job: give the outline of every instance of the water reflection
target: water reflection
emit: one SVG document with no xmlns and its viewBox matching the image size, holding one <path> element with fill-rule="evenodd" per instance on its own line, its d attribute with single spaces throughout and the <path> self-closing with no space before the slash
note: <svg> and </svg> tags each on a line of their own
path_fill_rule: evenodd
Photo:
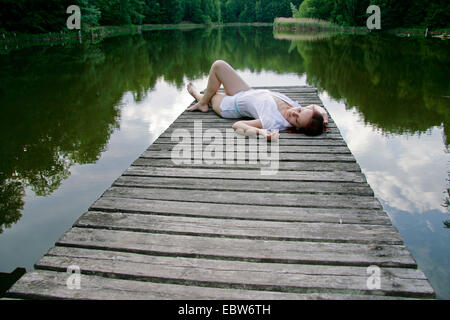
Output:
<svg viewBox="0 0 450 320">
<path fill-rule="evenodd" d="M 444 126 L 446 146 L 449 146 L 450 124 L 450 84 L 448 71 L 450 46 L 450 42 L 419 39 L 408 39 L 391 36 L 338 35 L 324 40 L 310 41 L 293 41 L 303 59 L 308 81 L 312 85 L 324 90 L 334 98 L 345 102 L 349 108 L 355 106 L 363 116 L 364 121 L 386 133 L 405 134 L 424 133 L 434 126 Z"/>
<path fill-rule="evenodd" d="M 118 128 L 120 103 L 125 93 L 130 93 L 135 102 L 142 101 L 161 77 L 180 88 L 186 77 L 193 79 L 202 77 L 208 73 L 211 63 L 220 57 L 229 61 L 237 68 L 248 68 L 253 71 L 271 70 L 300 73 L 304 71 L 296 53 L 290 55 L 285 48 L 288 44 L 281 45 L 274 42 L 271 32 L 251 28 L 233 29 L 217 29 L 195 30 L 189 32 L 175 31 L 152 32 L 141 35 L 111 39 L 98 45 L 84 44 L 65 48 L 47 47 L 27 49 L 0 56 L 0 75 L 2 82 L 0 100 L 2 116 L 0 122 L 0 200 L 0 232 L 20 219 L 24 203 L 23 198 L 25 188 L 29 187 L 36 195 L 45 196 L 55 191 L 70 174 L 70 168 L 75 164 L 93 163 L 98 160 L 113 131 Z"/>
<path fill-rule="evenodd" d="M 2 201 L 0 216 L 0 225 L 8 226 L 20 218 L 20 211 L 23 207 L 22 197 L 27 186 L 36 194 L 44 197 L 55 191 L 70 174 L 69 168 L 75 163 L 91 163 L 97 161 L 113 130 L 118 127 L 118 111 L 117 102 L 121 97 L 121 92 L 104 89 L 108 82 L 108 68 L 110 64 L 105 63 L 105 54 L 97 48 L 76 48 L 61 50 L 50 48 L 44 48 L 40 50 L 35 49 L 31 52 L 27 50 L 16 54 L 2 57 L 0 73 L 3 91 L 0 97 L 1 112 L 0 135 L 0 178 L 2 198 L 7 200 L 6 204 Z"/>
</svg>

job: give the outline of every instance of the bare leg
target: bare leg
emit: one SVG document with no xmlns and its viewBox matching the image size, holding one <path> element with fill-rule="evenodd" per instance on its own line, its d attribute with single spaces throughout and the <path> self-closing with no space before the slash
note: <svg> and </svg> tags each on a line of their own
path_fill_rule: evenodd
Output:
<svg viewBox="0 0 450 320">
<path fill-rule="evenodd" d="M 225 95 L 220 93 L 216 93 L 211 99 L 210 104 L 209 104 L 218 115 L 221 116 L 221 111 L 220 106 L 222 101 L 225 96 Z M 198 101 L 202 99 L 203 98 L 203 94 L 199 93 L 199 92 L 192 82 L 191 82 L 187 85 L 187 89 L 190 94 Z M 205 108 L 205 112 L 209 111 Z M 199 109 L 197 109 L 201 111 L 203 110 Z"/>
<path fill-rule="evenodd" d="M 190 111 L 199 110 L 205 112 L 207 112 L 209 109 L 208 105 L 212 98 L 216 93 L 222 84 L 223 84 L 225 91 L 227 95 L 233 95 L 241 91 L 249 90 L 250 86 L 245 82 L 229 64 L 222 60 L 218 60 L 213 63 L 211 68 L 208 80 L 208 84 L 203 96 L 199 97 L 197 104 L 187 109 Z"/>
</svg>

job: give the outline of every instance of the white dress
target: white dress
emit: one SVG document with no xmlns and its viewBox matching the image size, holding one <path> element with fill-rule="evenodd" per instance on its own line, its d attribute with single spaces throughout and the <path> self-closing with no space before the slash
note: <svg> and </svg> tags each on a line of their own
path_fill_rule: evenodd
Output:
<svg viewBox="0 0 450 320">
<path fill-rule="evenodd" d="M 246 91 L 242 91 L 233 96 L 226 96 L 221 103 L 221 114 L 223 118 L 241 118 L 246 117 L 260 119 L 262 124 L 262 127 L 267 130 L 277 130 L 282 131 L 293 126 L 281 115 L 281 114 L 273 97 L 277 97 L 284 101 L 293 107 L 299 106 L 299 104 L 288 97 L 280 93 L 261 89 L 251 89 Z"/>
</svg>

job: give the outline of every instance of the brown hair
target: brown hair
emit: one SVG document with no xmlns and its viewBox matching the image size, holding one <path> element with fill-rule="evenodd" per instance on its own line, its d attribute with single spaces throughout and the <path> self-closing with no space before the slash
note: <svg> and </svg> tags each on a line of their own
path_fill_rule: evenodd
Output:
<svg viewBox="0 0 450 320">
<path fill-rule="evenodd" d="M 311 123 L 304 129 L 306 135 L 314 136 L 322 134 L 324 130 L 324 120 L 323 115 L 319 112 L 315 110 L 314 109 Z"/>
<path fill-rule="evenodd" d="M 316 136 L 322 134 L 325 130 L 324 119 L 322 114 L 316 110 L 313 110 L 313 113 L 311 121 L 305 128 L 302 128 L 298 129 L 294 127 L 287 130 L 288 133 L 302 133 L 309 136 Z"/>
</svg>

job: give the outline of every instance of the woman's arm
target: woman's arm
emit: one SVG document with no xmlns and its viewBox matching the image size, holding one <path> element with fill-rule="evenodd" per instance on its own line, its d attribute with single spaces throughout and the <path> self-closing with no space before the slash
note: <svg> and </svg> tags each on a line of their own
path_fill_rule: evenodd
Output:
<svg viewBox="0 0 450 320">
<path fill-rule="evenodd" d="M 257 119 L 253 120 L 243 120 L 236 122 L 232 125 L 232 128 L 238 133 L 245 135 L 252 136 L 261 135 L 265 137 L 268 141 L 273 141 L 277 140 L 280 136 L 278 132 L 269 132 L 266 130 L 262 128 L 262 124 L 260 119 Z"/>
</svg>

